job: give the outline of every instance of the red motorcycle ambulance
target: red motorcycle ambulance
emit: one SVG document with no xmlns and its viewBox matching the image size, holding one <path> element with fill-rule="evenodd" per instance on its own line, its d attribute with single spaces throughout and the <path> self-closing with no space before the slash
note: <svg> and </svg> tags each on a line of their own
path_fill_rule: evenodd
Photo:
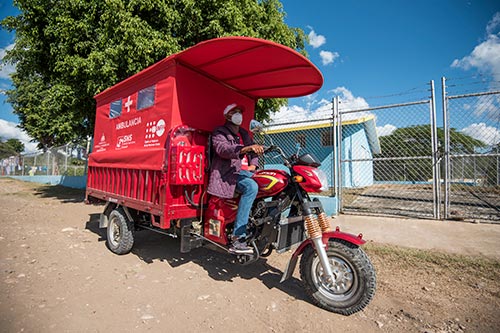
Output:
<svg viewBox="0 0 500 333">
<path fill-rule="evenodd" d="M 89 156 L 88 180 L 86 193 L 87 201 L 104 203 L 105 207 L 100 220 L 100 228 L 107 228 L 107 245 L 115 254 L 126 254 L 133 248 L 135 232 L 145 229 L 180 238 L 180 252 L 186 252 L 209 243 L 227 251 L 238 205 L 239 198 L 225 199 L 209 196 L 206 191 L 210 166 L 210 135 L 213 129 L 224 122 L 222 111 L 227 104 L 237 103 L 245 107 L 245 120 L 242 126 L 254 132 L 262 132 L 262 125 L 252 119 L 256 100 L 260 98 L 296 97 L 313 93 L 322 87 L 323 79 L 321 73 L 308 59 L 290 48 L 266 40 L 244 37 L 226 37 L 206 41 L 164 59 L 97 95 L 97 105 L 93 151 Z M 376 283 L 375 271 L 369 259 L 360 247 L 364 242 L 362 237 L 332 229 L 320 201 L 310 197 L 310 193 L 322 192 L 328 188 L 327 178 L 319 168 L 320 162 L 311 154 L 286 156 L 280 147 L 269 145 L 265 152 L 280 156 L 287 170 L 257 170 L 253 176 L 260 189 L 253 205 L 247 229 L 247 243 L 253 245 L 253 254 L 237 255 L 237 260 L 244 265 L 271 254 L 274 249 L 278 254 L 295 249 L 281 280 L 285 281 L 292 275 L 300 255 L 300 275 L 307 293 L 315 304 L 330 311 L 347 315 L 362 310 L 374 296 Z"/>
</svg>

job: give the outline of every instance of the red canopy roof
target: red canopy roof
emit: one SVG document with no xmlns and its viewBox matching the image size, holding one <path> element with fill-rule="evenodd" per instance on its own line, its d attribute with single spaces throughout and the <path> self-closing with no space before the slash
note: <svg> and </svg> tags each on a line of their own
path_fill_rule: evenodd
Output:
<svg viewBox="0 0 500 333">
<path fill-rule="evenodd" d="M 173 56 L 177 61 L 189 67 L 229 86 L 253 98 L 297 97 L 310 94 L 320 89 L 323 83 L 323 78 L 320 71 L 304 56 L 288 47 L 270 41 L 247 37 L 223 37 L 202 42 Z"/>
<path fill-rule="evenodd" d="M 106 90 L 97 95 L 97 99 L 113 90 L 120 89 L 132 83 L 138 77 L 144 77 L 161 69 L 169 66 L 172 62 L 176 62 L 217 81 L 253 99 L 263 98 L 298 97 L 313 93 L 320 89 L 323 83 L 323 77 L 317 67 L 304 56 L 288 47 L 266 40 L 247 37 L 224 37 L 205 41 L 183 51 L 168 57 L 150 66 L 142 71 Z"/>
</svg>

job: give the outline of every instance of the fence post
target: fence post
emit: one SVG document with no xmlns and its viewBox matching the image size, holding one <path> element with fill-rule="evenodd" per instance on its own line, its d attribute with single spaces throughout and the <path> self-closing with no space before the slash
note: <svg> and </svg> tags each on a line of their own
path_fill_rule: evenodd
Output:
<svg viewBox="0 0 500 333">
<path fill-rule="evenodd" d="M 337 177 L 336 172 L 336 157 L 335 159 L 336 153 L 337 140 L 336 135 L 336 127 L 335 127 L 337 117 L 336 98 L 332 98 L 332 125 L 330 131 L 331 140 L 332 144 L 332 164 L 331 171 L 332 183 L 332 187 L 331 196 L 337 196 L 338 191 L 337 190 L 337 182 L 338 184 L 336 177 Z"/>
<path fill-rule="evenodd" d="M 440 162 L 438 141 L 437 134 L 436 114 L 435 97 L 435 91 L 434 80 L 430 80 L 431 90 L 430 113 L 431 130 L 432 150 L 432 159 L 433 181 L 433 189 L 434 211 L 434 219 L 440 219 L 440 206 L 441 202 L 440 193 L 440 172 L 439 168 Z"/>
<path fill-rule="evenodd" d="M 449 194 L 450 164 L 449 145 L 450 143 L 449 132 L 447 103 L 446 90 L 446 77 L 441 77 L 442 85 L 442 98 L 443 120 L 444 142 L 444 210 L 443 214 L 444 219 L 448 219 L 449 201 Z"/>
<path fill-rule="evenodd" d="M 336 116 L 336 124 L 337 147 L 336 162 L 337 190 L 338 212 L 342 212 L 342 169 L 342 120 L 341 114 L 339 108 L 340 101 L 338 96 L 335 96 L 334 103 L 334 108 Z"/>
<path fill-rule="evenodd" d="M 69 152 L 69 144 L 66 144 L 65 149 L 65 158 L 64 173 L 62 174 L 68 174 L 68 156 L 72 151 L 71 149 Z"/>
</svg>

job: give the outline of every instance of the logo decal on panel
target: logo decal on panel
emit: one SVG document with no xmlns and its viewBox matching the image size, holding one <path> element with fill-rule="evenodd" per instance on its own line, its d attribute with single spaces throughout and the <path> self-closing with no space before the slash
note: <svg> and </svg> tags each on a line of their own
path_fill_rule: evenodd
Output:
<svg viewBox="0 0 500 333">
<path fill-rule="evenodd" d="M 152 121 L 147 123 L 146 126 L 145 136 L 144 147 L 149 147 L 160 146 L 159 138 L 162 137 L 166 130 L 166 125 L 165 120 L 161 119 L 157 121 Z"/>
<path fill-rule="evenodd" d="M 133 135 L 131 134 L 127 135 L 117 137 L 116 146 L 116 148 L 117 150 L 124 149 L 128 148 L 128 146 L 135 143 L 135 142 L 133 139 Z"/>
<path fill-rule="evenodd" d="M 106 137 L 104 133 L 103 132 L 101 136 L 99 142 L 95 144 L 95 148 L 94 148 L 96 152 L 106 151 L 109 144 L 106 139 Z"/>
</svg>

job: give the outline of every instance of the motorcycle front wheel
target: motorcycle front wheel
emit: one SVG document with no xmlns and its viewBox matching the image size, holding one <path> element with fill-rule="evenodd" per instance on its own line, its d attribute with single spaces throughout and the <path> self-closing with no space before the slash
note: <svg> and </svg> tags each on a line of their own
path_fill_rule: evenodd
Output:
<svg viewBox="0 0 500 333">
<path fill-rule="evenodd" d="M 303 252 L 300 264 L 300 272 L 301 278 L 305 285 L 305 289 L 307 293 L 311 298 L 314 304 L 329 311 L 345 315 L 350 315 L 361 310 L 366 307 L 373 297 L 376 289 L 376 276 L 374 268 L 366 254 L 361 248 L 355 245 L 339 239 L 330 239 L 328 244 L 327 255 L 334 277 L 334 281 L 329 281 L 313 246 L 308 246 Z"/>
</svg>

